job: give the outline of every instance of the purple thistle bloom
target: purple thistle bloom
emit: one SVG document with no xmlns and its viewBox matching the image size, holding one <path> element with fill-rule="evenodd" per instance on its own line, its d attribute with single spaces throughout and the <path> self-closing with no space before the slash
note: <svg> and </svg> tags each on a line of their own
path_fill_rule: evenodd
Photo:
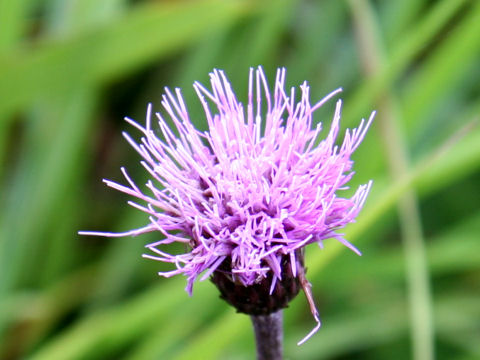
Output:
<svg viewBox="0 0 480 360">
<path fill-rule="evenodd" d="M 157 230 L 165 238 L 145 246 L 152 252 L 143 257 L 174 264 L 175 270 L 158 273 L 166 278 L 180 273 L 188 277 L 186 291 L 191 295 L 194 283 L 198 276 L 202 280 L 212 277 L 224 296 L 229 291 L 221 282 L 230 281 L 234 286 L 249 287 L 268 281 L 268 294 L 273 294 L 286 278 L 293 279 L 305 289 L 303 262 L 303 247 L 316 242 L 322 249 L 324 239 L 334 238 L 358 254 L 358 250 L 337 232 L 347 224 L 354 221 L 366 198 L 372 183 L 360 186 L 350 199 L 340 195 L 353 175 L 351 155 L 362 141 L 374 115 L 366 123 L 363 119 L 357 129 L 346 131 L 341 147 L 335 144 L 339 130 L 341 100 L 337 101 L 333 122 L 325 139 L 320 139 L 322 123 L 312 129 L 312 114 L 342 89 L 335 90 L 313 106 L 309 103 L 309 87 L 305 81 L 301 86 L 301 100 L 295 102 L 295 88 L 285 93 L 285 69 L 278 69 L 272 99 L 263 70 L 259 67 L 256 71 L 250 70 L 247 111 L 236 98 L 223 71 L 215 70 L 210 75 L 212 90 L 208 90 L 197 82 L 194 86 L 206 114 L 209 130 L 205 132 L 198 131 L 192 123 L 179 88 L 173 94 L 168 88 L 161 102 L 179 135 L 173 133 L 163 116 L 156 112 L 160 133 L 152 127 L 152 108 L 149 104 L 145 128 L 127 117 L 126 121 L 144 133 L 140 143 L 136 143 L 128 134 L 123 133 L 127 140 L 143 158 L 142 164 L 153 178 L 146 185 L 148 193 L 140 189 L 122 168 L 128 187 L 105 179 L 107 185 L 141 200 L 147 204 L 128 203 L 149 215 L 150 223 L 142 228 L 122 233 L 94 232 L 80 232 L 89 235 L 112 236 L 136 235 Z M 177 242 L 187 244 L 188 252 L 181 254 L 170 254 L 163 251 L 160 246 Z M 298 291 L 297 286 L 285 302 L 289 301 Z M 314 315 L 319 324 L 313 303 L 308 298 Z M 215 279 L 216 274 L 226 279 Z"/>
</svg>

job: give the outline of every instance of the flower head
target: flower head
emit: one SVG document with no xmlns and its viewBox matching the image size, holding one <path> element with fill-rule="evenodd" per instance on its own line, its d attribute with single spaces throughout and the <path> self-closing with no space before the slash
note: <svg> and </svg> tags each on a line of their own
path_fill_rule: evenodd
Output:
<svg viewBox="0 0 480 360">
<path fill-rule="evenodd" d="M 323 248 L 323 241 L 330 238 L 336 239 L 357 253 L 357 249 L 343 238 L 337 231 L 355 220 L 368 194 L 371 183 L 359 187 L 351 198 L 341 196 L 353 174 L 351 155 L 362 141 L 374 115 L 351 131 L 347 130 L 340 146 L 336 144 L 342 100 L 338 100 L 330 129 L 323 139 L 321 123 L 312 128 L 314 112 L 342 90 L 336 90 L 314 105 L 309 102 L 309 88 L 306 82 L 300 86 L 300 101 L 295 101 L 295 88 L 285 91 L 285 69 L 278 70 L 272 95 L 262 69 L 250 70 L 248 100 L 246 108 L 237 99 L 223 71 L 215 70 L 210 74 L 211 90 L 195 82 L 194 87 L 203 106 L 208 124 L 208 131 L 202 132 L 194 127 L 179 89 L 172 92 L 167 88 L 162 103 L 175 131 L 161 114 L 155 113 L 158 127 L 152 125 L 152 107 L 148 108 L 145 128 L 129 118 L 125 119 L 144 135 L 138 144 L 129 135 L 123 134 L 143 159 L 141 163 L 151 176 L 144 191 L 134 183 L 122 167 L 128 186 L 105 180 L 107 185 L 139 199 L 146 204 L 128 203 L 149 215 L 150 222 L 142 228 L 118 234 L 90 232 L 84 234 L 108 236 L 136 235 L 149 232 L 160 232 L 164 238 L 146 246 L 151 252 L 143 257 L 174 264 L 174 270 L 159 274 L 166 277 L 183 273 L 187 278 L 187 292 L 191 294 L 195 280 L 212 277 L 225 299 L 245 313 L 265 313 L 284 306 L 298 291 L 299 285 L 303 286 L 303 248 L 314 242 Z M 235 292 L 240 288 L 252 289 L 257 292 L 266 287 L 270 296 L 278 289 L 287 294 L 279 305 L 264 304 L 245 308 L 235 303 Z M 162 250 L 162 245 L 176 242 L 186 243 L 188 251 L 181 254 L 170 254 Z"/>
</svg>

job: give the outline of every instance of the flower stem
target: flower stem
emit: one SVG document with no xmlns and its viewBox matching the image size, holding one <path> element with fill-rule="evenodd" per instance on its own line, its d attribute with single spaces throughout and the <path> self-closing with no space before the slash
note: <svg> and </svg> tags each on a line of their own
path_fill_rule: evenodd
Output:
<svg viewBox="0 0 480 360">
<path fill-rule="evenodd" d="M 256 344 L 257 360 L 281 360 L 283 357 L 283 314 L 282 309 L 268 315 L 251 315 L 251 319 L 253 324 L 255 335 Z"/>
</svg>

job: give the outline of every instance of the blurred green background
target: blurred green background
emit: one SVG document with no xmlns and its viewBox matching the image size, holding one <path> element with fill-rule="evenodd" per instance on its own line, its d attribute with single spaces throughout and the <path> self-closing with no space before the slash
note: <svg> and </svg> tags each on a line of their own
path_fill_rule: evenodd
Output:
<svg viewBox="0 0 480 360">
<path fill-rule="evenodd" d="M 299 295 L 285 312 L 285 351 L 287 359 L 480 359 L 480 128 L 476 124 L 480 111 L 480 2 L 463 0 L 346 1 L 280 0 L 253 1 L 1 0 L 0 11 L 0 359 L 252 359 L 255 349 L 248 316 L 240 315 L 218 298 L 218 292 L 209 281 L 198 283 L 191 298 L 184 292 L 185 278 L 162 279 L 155 274 L 163 264 L 141 258 L 145 245 L 160 235 L 110 239 L 77 236 L 77 230 L 121 231 L 144 225 L 146 216 L 125 204 L 129 197 L 104 187 L 101 178 L 124 182 L 118 167 L 125 166 L 139 183 L 144 180 L 138 157 L 121 136 L 123 130 L 139 135 L 122 120 L 125 115 L 143 122 L 148 101 L 159 111 L 164 86 L 181 88 L 198 127 L 205 130 L 205 122 L 191 86 L 196 79 L 208 85 L 208 73 L 214 68 L 225 69 L 240 99 L 245 99 L 249 67 L 262 65 L 272 83 L 276 68 L 286 66 L 289 86 L 309 80 L 312 103 L 338 87 L 344 87 L 342 127 L 354 127 L 375 108 L 379 114 L 354 159 L 356 173 L 352 187 L 374 178 L 374 186 L 357 223 L 347 227 L 345 236 L 364 252 L 361 258 L 330 240 L 323 251 L 312 245 L 307 252 L 308 274 L 324 326 L 301 348 L 295 345 L 314 325 L 304 297 Z M 317 112 L 315 120 L 330 125 L 334 101 Z"/>
</svg>

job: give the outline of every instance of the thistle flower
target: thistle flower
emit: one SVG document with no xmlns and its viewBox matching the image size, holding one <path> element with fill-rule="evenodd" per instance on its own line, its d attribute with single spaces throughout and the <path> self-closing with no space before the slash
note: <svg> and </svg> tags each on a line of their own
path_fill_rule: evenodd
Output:
<svg viewBox="0 0 480 360">
<path fill-rule="evenodd" d="M 224 73 L 216 69 L 210 75 L 212 91 L 197 82 L 194 87 L 204 109 L 209 131 L 201 132 L 193 126 L 179 88 L 172 93 L 168 88 L 161 102 L 178 135 L 174 133 L 163 116 L 156 112 L 158 128 L 152 126 L 152 105 L 148 106 L 145 128 L 127 117 L 127 122 L 144 134 L 138 144 L 127 133 L 122 134 L 143 159 L 141 163 L 151 176 L 144 191 L 136 185 L 123 167 L 122 172 L 128 182 L 127 186 L 104 180 L 108 186 L 137 198 L 146 204 L 128 203 L 149 215 L 149 223 L 144 227 L 122 233 L 96 232 L 80 232 L 89 235 L 112 236 L 136 235 L 158 231 L 164 238 L 146 246 L 150 252 L 143 257 L 173 264 L 174 270 L 158 274 L 167 277 L 182 274 L 187 277 L 186 291 L 191 295 L 195 281 L 210 278 L 218 287 L 223 298 L 242 312 L 253 315 L 267 315 L 287 306 L 288 302 L 303 288 L 309 301 L 318 328 L 320 324 L 305 274 L 303 248 L 315 242 L 322 248 L 324 240 L 334 238 L 358 254 L 358 250 L 337 231 L 354 220 L 362 207 L 372 182 L 358 188 L 351 198 L 341 196 L 353 174 L 351 155 L 362 141 L 374 115 L 351 131 L 347 129 L 341 145 L 336 145 L 342 100 L 337 101 L 332 124 L 325 138 L 321 140 L 322 124 L 313 125 L 313 113 L 342 89 L 337 89 L 312 106 L 309 100 L 309 87 L 305 81 L 300 87 L 301 97 L 299 102 L 295 102 L 295 87 L 288 94 L 285 89 L 285 69 L 278 69 L 272 98 L 263 70 L 259 67 L 256 71 L 250 69 L 247 110 L 237 99 Z M 186 253 L 172 254 L 162 251 L 162 244 L 183 243 L 187 249 Z"/>
</svg>

